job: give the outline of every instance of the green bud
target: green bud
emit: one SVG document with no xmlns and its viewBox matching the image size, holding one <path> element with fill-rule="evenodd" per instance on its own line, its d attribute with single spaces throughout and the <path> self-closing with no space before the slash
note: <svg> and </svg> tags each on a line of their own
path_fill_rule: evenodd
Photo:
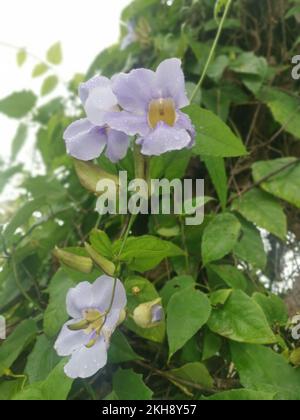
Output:
<svg viewBox="0 0 300 420">
<path fill-rule="evenodd" d="M 161 319 L 157 319 L 156 315 L 154 312 L 155 308 L 161 308 L 162 311 L 161 302 L 161 298 L 156 299 L 156 300 L 139 305 L 134 311 L 133 315 L 133 319 L 136 324 L 140 327 L 145 329 L 152 328 L 158 325 L 161 321 Z"/>
<path fill-rule="evenodd" d="M 290 356 L 290 362 L 295 366 L 300 366 L 300 348 L 293 350 Z"/>
<path fill-rule="evenodd" d="M 119 187 L 119 178 L 103 170 L 97 165 L 90 162 L 84 162 L 79 160 L 73 159 L 76 172 L 80 182 L 83 187 L 99 196 L 99 192 L 97 192 L 97 183 L 103 179 L 107 179 L 112 180 Z"/>
<path fill-rule="evenodd" d="M 112 277 L 114 276 L 116 269 L 116 268 L 115 264 L 104 257 L 102 256 L 97 252 L 87 243 L 85 243 L 85 248 L 88 253 L 94 262 L 107 274 Z"/>
<path fill-rule="evenodd" d="M 80 272 L 87 274 L 91 272 L 93 267 L 93 262 L 91 258 L 77 255 L 73 253 L 57 248 L 55 248 L 54 252 L 53 250 L 53 255 L 62 263 L 71 268 Z"/>
</svg>

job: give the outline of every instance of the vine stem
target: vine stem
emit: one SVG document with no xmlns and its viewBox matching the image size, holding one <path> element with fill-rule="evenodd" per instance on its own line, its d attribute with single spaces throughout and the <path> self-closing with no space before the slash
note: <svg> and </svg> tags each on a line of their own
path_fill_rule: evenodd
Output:
<svg viewBox="0 0 300 420">
<path fill-rule="evenodd" d="M 228 15 L 232 1 L 233 0 L 228 0 L 225 8 L 224 13 L 220 22 L 218 30 L 213 44 L 207 61 L 204 68 L 202 75 L 190 98 L 190 102 L 193 102 L 198 92 L 201 88 L 204 80 L 206 76 L 208 69 L 210 65 L 219 41 L 224 25 Z"/>
</svg>

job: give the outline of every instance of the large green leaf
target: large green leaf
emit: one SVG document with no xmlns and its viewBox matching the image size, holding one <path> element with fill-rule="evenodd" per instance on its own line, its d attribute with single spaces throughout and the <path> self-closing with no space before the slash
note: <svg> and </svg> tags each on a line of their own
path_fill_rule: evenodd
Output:
<svg viewBox="0 0 300 420">
<path fill-rule="evenodd" d="M 44 330 L 46 335 L 50 337 L 54 337 L 59 331 L 63 325 L 68 319 L 68 315 L 66 309 L 66 297 L 68 290 L 74 286 L 74 283 L 71 279 L 67 274 L 65 270 L 60 269 L 53 277 L 48 288 L 49 298 L 49 303 L 47 308 L 44 314 Z"/>
<path fill-rule="evenodd" d="M 209 328 L 214 332 L 231 340 L 245 343 L 260 344 L 270 344 L 276 342 L 276 338 L 269 326 L 264 313 L 260 306 L 250 298 L 243 292 L 239 290 L 234 290 L 223 307 L 214 309 L 208 323 Z"/>
<path fill-rule="evenodd" d="M 113 390 L 119 400 L 127 401 L 144 400 L 152 400 L 152 392 L 144 383 L 142 375 L 135 373 L 132 369 L 128 369 L 124 370 L 120 368 L 115 374 L 113 378 Z"/>
<path fill-rule="evenodd" d="M 253 189 L 233 202 L 232 208 L 238 212 L 249 221 L 273 234 L 283 240 L 286 240 L 287 230 L 287 221 L 283 210 L 279 202 L 270 195 L 258 189 Z"/>
<path fill-rule="evenodd" d="M 66 400 L 72 386 L 73 380 L 65 376 L 64 369 L 65 361 L 61 361 L 52 371 L 44 381 L 37 382 L 27 387 L 13 398 L 15 400 L 34 400 L 51 401 L 55 401 Z"/>
<path fill-rule="evenodd" d="M 256 182 L 274 173 L 279 172 L 277 175 L 270 177 L 270 179 L 260 185 L 264 190 L 300 208 L 300 160 L 296 158 L 291 157 L 289 158 L 283 158 L 274 160 L 258 162 L 254 163 L 252 167 L 253 175 L 255 182 Z M 284 169 L 287 165 L 291 165 L 288 168 Z"/>
<path fill-rule="evenodd" d="M 30 91 L 23 91 L 17 92 L 12 94 L 4 99 L 0 100 L 0 111 L 9 117 L 18 119 L 23 117 L 27 115 L 34 107 L 36 103 L 37 99 L 36 95 Z"/>
<path fill-rule="evenodd" d="M 187 341 L 195 335 L 206 323 L 209 318 L 211 311 L 211 306 L 209 300 L 206 295 L 192 287 L 188 287 L 173 295 L 168 303 L 167 312 L 167 331 L 169 346 L 169 353 L 170 357 L 183 347 Z"/>
<path fill-rule="evenodd" d="M 291 367 L 286 359 L 282 356 L 275 353 L 272 349 L 261 346 L 251 345 L 244 345 L 235 343 L 231 343 L 231 350 L 234 363 L 239 373 L 242 385 L 245 387 L 253 390 L 276 394 L 276 399 L 285 400 L 300 400 L 300 372 Z"/>
<path fill-rule="evenodd" d="M 171 242 L 165 241 L 153 236 L 147 235 L 139 237 L 133 237 L 129 238 L 120 256 L 120 260 L 126 262 L 131 270 L 142 272 L 147 271 L 155 267 L 164 259 L 168 257 L 184 255 L 184 252 L 178 247 Z M 118 254 L 118 249 L 121 245 L 118 242 L 115 248 L 115 253 Z"/>
<path fill-rule="evenodd" d="M 174 294 L 182 290 L 191 286 L 195 285 L 195 279 L 191 276 L 184 275 L 173 278 L 166 283 L 160 293 L 161 298 L 162 296 L 163 304 L 166 308 L 169 302 L 169 301 Z"/>
<path fill-rule="evenodd" d="M 274 88 L 265 88 L 259 96 L 259 98 L 266 103 L 269 107 L 272 113 L 274 118 L 284 129 L 295 137 L 295 138 L 300 139 L 300 124 L 299 117 L 300 105 L 300 101 L 299 97 L 293 96 L 289 94 Z"/>
<path fill-rule="evenodd" d="M 214 385 L 214 381 L 205 365 L 201 363 L 197 362 L 192 362 L 194 363 L 189 363 L 177 369 L 173 369 L 167 373 L 169 373 L 176 378 L 181 379 L 188 382 L 202 387 L 207 390 L 212 389 Z M 187 384 L 186 388 L 189 389 L 189 387 Z M 173 382 L 176 384 L 176 381 Z"/>
<path fill-rule="evenodd" d="M 131 361 L 140 359 L 140 357 L 135 353 L 124 335 L 120 330 L 116 330 L 112 337 L 112 339 L 108 354 L 110 364 L 111 363 L 119 363 Z"/>
<path fill-rule="evenodd" d="M 214 264 L 216 265 L 210 265 L 210 269 L 214 271 L 227 285 L 228 286 L 233 289 L 240 289 L 244 291 L 247 289 L 247 280 L 245 276 L 242 271 L 233 266 L 229 265 L 218 265 Z"/>
<path fill-rule="evenodd" d="M 16 328 L 13 332 L 3 343 L 0 348 L 0 377 L 4 374 L 5 370 L 9 369 L 21 353 L 26 346 L 33 340 L 37 333 L 37 327 L 35 321 L 31 320 L 26 320 L 21 323 Z"/>
<path fill-rule="evenodd" d="M 206 166 L 221 203 L 223 209 L 227 208 L 226 207 L 228 191 L 227 182 L 227 177 L 224 159 L 216 157 L 206 156 L 202 156 L 202 160 L 203 160 Z"/>
<path fill-rule="evenodd" d="M 270 401 L 274 400 L 275 394 L 276 393 L 269 393 L 261 391 L 256 391 L 244 389 L 237 389 L 235 390 L 227 391 L 220 393 L 214 395 L 208 398 L 208 400 L 213 401 Z"/>
<path fill-rule="evenodd" d="M 200 155 L 220 157 L 234 157 L 246 155 L 247 152 L 242 142 L 220 118 L 210 111 L 203 109 L 196 105 L 191 105 L 184 110 L 189 115 L 196 129 L 197 134 L 196 139 L 196 145 L 193 150 L 196 154 Z"/>
<path fill-rule="evenodd" d="M 238 241 L 241 228 L 239 220 L 232 214 L 228 213 L 223 213 L 213 218 L 204 231 L 202 242 L 202 253 L 203 263 L 206 265 L 211 262 L 219 260 L 231 252 Z"/>
<path fill-rule="evenodd" d="M 261 293 L 255 293 L 253 296 L 253 300 L 262 308 L 268 321 L 271 326 L 279 326 L 285 327 L 288 321 L 288 310 L 286 305 L 283 300 L 279 297 L 273 294 L 265 295 Z"/>
<path fill-rule="evenodd" d="M 254 224 L 249 222 L 240 216 L 239 218 L 242 228 L 242 232 L 241 237 L 238 242 L 234 248 L 234 254 L 240 259 L 248 263 L 255 268 L 264 269 L 267 262 L 267 258 L 262 239 L 261 235 L 259 231 Z"/>
<path fill-rule="evenodd" d="M 26 366 L 25 371 L 28 377 L 29 383 L 39 382 L 45 380 L 57 364 L 59 363 L 60 359 L 57 355 L 54 349 L 54 342 L 48 339 L 45 335 L 40 335 L 37 339 L 35 346 L 28 358 Z"/>
</svg>

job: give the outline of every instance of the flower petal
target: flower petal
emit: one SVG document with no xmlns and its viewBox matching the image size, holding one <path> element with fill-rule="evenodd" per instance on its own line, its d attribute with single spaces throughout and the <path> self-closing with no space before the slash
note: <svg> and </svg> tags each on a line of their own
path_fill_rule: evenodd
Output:
<svg viewBox="0 0 300 420">
<path fill-rule="evenodd" d="M 87 344 L 88 342 L 88 335 L 83 332 L 85 331 L 72 331 L 67 327 L 78 322 L 78 320 L 73 320 L 75 321 L 70 321 L 65 324 L 62 329 L 55 343 L 54 347 L 58 355 L 63 357 L 71 355 L 74 351 Z"/>
<path fill-rule="evenodd" d="M 81 282 L 74 288 L 70 289 L 67 295 L 66 301 L 67 307 L 67 311 L 70 316 L 75 319 L 82 319 L 83 315 L 83 310 L 87 309 L 92 307 L 93 301 L 93 290 L 92 285 L 88 282 Z"/>
<path fill-rule="evenodd" d="M 94 159 L 100 156 L 104 149 L 106 145 L 107 141 L 107 137 L 104 130 L 99 127 L 96 127 L 92 124 L 86 119 L 81 119 L 71 124 L 67 129 L 64 134 L 64 138 L 68 154 L 80 160 L 86 161 Z"/>
<path fill-rule="evenodd" d="M 115 283 L 115 279 L 109 276 L 103 275 L 95 281 L 95 282 L 92 286 L 92 294 L 93 296 L 92 307 L 99 310 L 102 314 L 107 311 L 111 305 L 113 294 L 114 286 L 115 284 L 114 299 L 111 309 L 121 311 L 125 307 L 127 303 L 126 292 L 124 287 L 120 280 L 116 278 L 116 285 Z"/>
<path fill-rule="evenodd" d="M 176 104 L 177 109 L 180 109 L 190 104 L 186 94 L 185 87 L 185 80 L 183 71 L 181 65 L 182 65 L 181 60 L 175 58 L 164 60 L 158 67 L 156 73 L 157 83 L 161 93 L 161 97 L 166 98 L 173 98 Z"/>
<path fill-rule="evenodd" d="M 109 126 L 115 130 L 121 131 L 129 135 L 129 136 L 133 136 L 137 134 L 144 136 L 148 134 L 150 130 L 147 120 L 147 115 L 141 115 L 133 114 L 129 112 L 125 111 L 120 111 L 122 112 L 108 113 L 106 119 Z"/>
<path fill-rule="evenodd" d="M 191 137 L 191 140 L 190 147 L 194 146 L 195 142 L 196 132 L 195 127 L 194 127 L 190 118 L 187 114 L 184 113 L 179 111 L 178 114 L 178 118 L 175 126 L 186 129 L 189 133 Z"/>
<path fill-rule="evenodd" d="M 85 103 L 84 107 L 89 121 L 98 126 L 102 126 L 107 123 L 106 118 L 107 112 L 112 111 L 118 111 L 118 101 L 112 90 L 110 84 L 105 86 L 100 86 L 95 88 L 90 91 Z"/>
<path fill-rule="evenodd" d="M 83 105 L 85 104 L 90 92 L 96 88 L 101 87 L 106 87 L 111 85 L 111 83 L 109 79 L 105 77 L 101 76 L 96 76 L 84 83 L 80 84 L 79 89 L 79 95 Z"/>
<path fill-rule="evenodd" d="M 80 378 L 84 379 L 92 376 L 98 372 L 102 368 L 106 365 L 107 361 L 107 346 L 103 338 L 100 337 L 92 348 L 86 348 L 84 345 L 73 353 L 70 360 L 66 365 L 64 369 L 67 376 L 73 379 Z"/>
<path fill-rule="evenodd" d="M 163 123 L 159 123 L 156 128 L 149 135 L 144 138 L 138 140 L 138 143 L 142 145 L 141 151 L 144 155 L 151 156 L 158 156 L 164 153 L 175 150 L 180 150 L 184 148 L 190 147 L 191 137 L 187 130 L 179 127 L 171 127 Z"/>
<path fill-rule="evenodd" d="M 128 135 L 122 132 L 114 130 L 109 130 L 108 133 L 107 147 L 106 152 L 106 156 L 114 163 L 118 162 L 126 156 L 129 145 L 129 139 Z"/>
<path fill-rule="evenodd" d="M 117 96 L 120 106 L 127 111 L 139 114 L 147 114 L 149 104 L 152 99 L 158 98 L 158 91 L 156 87 L 156 79 L 155 74 L 153 71 L 145 69 L 136 69 L 127 74 L 122 73 L 114 77 L 112 81 L 113 91 Z"/>
</svg>

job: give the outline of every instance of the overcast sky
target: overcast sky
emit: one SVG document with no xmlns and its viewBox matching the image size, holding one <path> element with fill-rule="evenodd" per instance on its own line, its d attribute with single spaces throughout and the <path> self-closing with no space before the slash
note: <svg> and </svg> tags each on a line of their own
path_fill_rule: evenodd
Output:
<svg viewBox="0 0 300 420">
<path fill-rule="evenodd" d="M 64 61 L 59 71 L 62 78 L 66 80 L 76 72 L 85 72 L 95 56 L 101 50 L 117 41 L 119 34 L 119 18 L 122 10 L 131 0 L 0 0 L 0 42 L 26 47 L 31 52 L 39 56 L 44 57 L 46 49 L 55 42 L 61 41 L 64 52 Z M 15 51 L 0 45 L 0 99 L 14 91 L 25 89 L 34 89 L 38 92 L 40 81 L 32 81 L 31 72 L 35 62 L 30 59 L 22 69 L 16 67 Z M 16 129 L 16 122 L 8 119 L 0 114 L 1 158 L 8 158 L 10 150 L 10 144 Z"/>
</svg>

